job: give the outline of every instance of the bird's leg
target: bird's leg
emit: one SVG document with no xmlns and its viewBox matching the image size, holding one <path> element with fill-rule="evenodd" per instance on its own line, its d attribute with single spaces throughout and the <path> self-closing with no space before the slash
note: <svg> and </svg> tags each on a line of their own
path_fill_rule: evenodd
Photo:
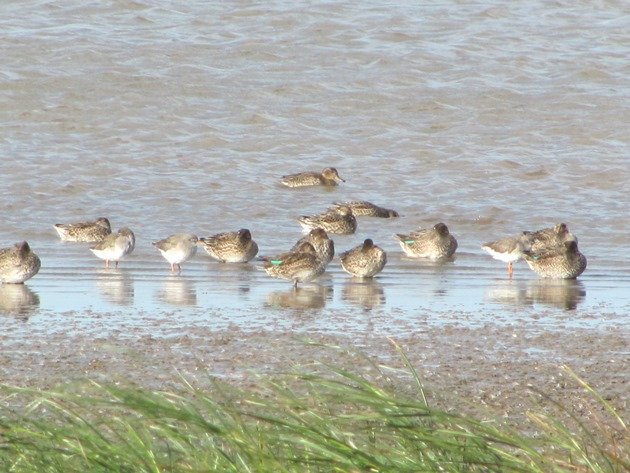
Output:
<svg viewBox="0 0 630 473">
<path fill-rule="evenodd" d="M 105 262 L 105 268 L 109 268 L 109 260 L 106 259 Z"/>
<path fill-rule="evenodd" d="M 513 272 L 513 264 L 514 263 L 510 262 L 508 264 L 508 274 L 511 279 Z"/>
</svg>

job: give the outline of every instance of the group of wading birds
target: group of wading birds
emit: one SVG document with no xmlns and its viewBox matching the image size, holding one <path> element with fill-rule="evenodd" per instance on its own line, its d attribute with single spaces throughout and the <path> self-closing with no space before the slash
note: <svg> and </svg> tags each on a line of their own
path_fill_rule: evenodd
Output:
<svg viewBox="0 0 630 473">
<path fill-rule="evenodd" d="M 292 281 L 294 285 L 313 280 L 322 274 L 334 256 L 334 243 L 328 234 L 354 234 L 357 228 L 357 217 L 393 218 L 399 216 L 395 210 L 383 208 L 366 201 L 340 202 L 319 215 L 299 217 L 298 221 L 308 233 L 287 252 L 271 257 L 263 256 L 259 257 L 267 274 L 273 277 Z M 511 278 L 513 263 L 523 258 L 532 270 L 543 278 L 574 279 L 585 270 L 587 264 L 585 256 L 579 252 L 576 238 L 563 222 L 552 227 L 507 237 L 481 245 L 492 257 L 508 264 L 508 273 Z M 189 234 L 176 234 L 152 243 L 170 264 L 172 272 L 181 272 L 180 264 L 190 259 L 201 245 L 213 259 L 227 263 L 243 263 L 254 259 L 258 253 L 258 246 L 247 228 L 202 238 Z M 116 233 L 112 233 L 109 219 L 102 217 L 95 221 L 53 225 L 63 241 L 94 243 L 89 249 L 109 267 L 110 263 L 117 264 L 135 249 L 135 235 L 129 228 L 122 228 Z M 444 223 L 437 223 L 433 227 L 394 235 L 407 257 L 446 260 L 453 256 L 458 246 L 457 241 Z M 4 283 L 22 283 L 37 274 L 41 265 L 40 259 L 24 240 L 11 248 L 0 249 L 0 280 Z M 387 253 L 368 238 L 362 244 L 339 255 L 342 268 L 354 277 L 370 278 L 382 271 L 387 261 Z M 326 168 L 321 172 L 306 172 L 282 176 L 281 183 L 288 187 L 321 186 L 335 186 L 343 181 L 335 168 Z"/>
</svg>

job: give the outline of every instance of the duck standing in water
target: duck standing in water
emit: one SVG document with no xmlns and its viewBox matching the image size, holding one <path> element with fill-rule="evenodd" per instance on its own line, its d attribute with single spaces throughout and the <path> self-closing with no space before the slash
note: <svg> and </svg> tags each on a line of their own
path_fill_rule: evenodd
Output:
<svg viewBox="0 0 630 473">
<path fill-rule="evenodd" d="M 290 251 L 294 252 L 298 250 L 302 243 L 307 242 L 313 246 L 319 258 L 324 266 L 327 266 L 334 257 L 335 249 L 333 240 L 329 238 L 325 230 L 321 228 L 315 228 L 306 235 L 297 241 Z"/>
<path fill-rule="evenodd" d="M 39 258 L 31 249 L 26 241 L 22 241 L 11 248 L 6 248 L 0 249 L 0 281 L 3 283 L 16 284 L 20 284 L 37 274 L 41 266 L 41 262 Z"/>
<path fill-rule="evenodd" d="M 229 232 L 221 233 L 205 238 L 200 238 L 198 244 L 213 258 L 221 262 L 236 263 L 248 262 L 256 256 L 258 252 L 258 245 L 252 238 L 250 230 L 246 229 L 241 229 L 235 232 Z"/>
<path fill-rule="evenodd" d="M 565 241 L 576 240 L 575 236 L 569 232 L 567 225 L 564 223 L 559 223 L 552 227 L 546 228 L 532 232 L 526 232 L 531 243 L 530 247 L 531 251 L 536 252 L 549 248 L 562 245 Z"/>
<path fill-rule="evenodd" d="M 180 264 L 188 260 L 196 254 L 198 238 L 192 234 L 175 234 L 163 239 L 152 243 L 160 252 L 165 259 L 171 264 L 171 272 L 181 272 L 181 268 Z"/>
<path fill-rule="evenodd" d="M 576 240 L 568 240 L 559 245 L 543 249 L 537 252 L 530 250 L 525 252 L 524 258 L 530 268 L 543 278 L 564 279 L 574 279 L 583 273 L 587 265 L 587 259 L 578 249 L 578 245 Z"/>
<path fill-rule="evenodd" d="M 339 183 L 346 181 L 340 177 L 336 168 L 332 167 L 328 167 L 323 169 L 321 173 L 315 172 L 304 172 L 282 176 L 281 181 L 282 184 L 288 187 L 295 187 L 316 186 L 320 185 L 325 186 L 335 186 Z"/>
<path fill-rule="evenodd" d="M 437 223 L 430 229 L 422 229 L 406 234 L 396 234 L 395 237 L 398 241 L 403 251 L 407 256 L 415 258 L 427 258 L 435 260 L 450 258 L 455 252 L 458 246 L 457 241 L 454 236 L 450 233 L 448 227 L 443 223 Z"/>
<path fill-rule="evenodd" d="M 101 242 L 106 236 L 111 234 L 111 228 L 109 220 L 103 216 L 94 221 L 83 222 L 64 224 L 55 224 L 54 227 L 62 241 L 77 242 Z"/>
<path fill-rule="evenodd" d="M 325 266 L 318 257 L 315 249 L 311 243 L 303 242 L 296 251 L 292 251 L 273 257 L 265 257 L 263 267 L 267 274 L 271 277 L 293 281 L 293 286 L 297 288 L 298 283 L 309 282 L 321 275 L 325 270 Z"/>
<path fill-rule="evenodd" d="M 112 234 L 108 235 L 100 242 L 89 248 L 98 258 L 105 260 L 105 267 L 108 268 L 111 261 L 115 262 L 115 267 L 117 268 L 119 262 L 134 250 L 135 246 L 135 235 L 129 228 L 125 227 L 119 230 L 117 234 Z"/>
<path fill-rule="evenodd" d="M 384 208 L 367 201 L 350 201 L 348 202 L 336 202 L 332 205 L 336 207 L 345 206 L 350 208 L 355 217 L 363 216 L 381 218 L 394 218 L 399 217 L 399 213 L 392 209 Z"/>
<path fill-rule="evenodd" d="M 310 230 L 316 228 L 321 228 L 330 234 L 353 234 L 357 228 L 357 222 L 350 208 L 346 206 L 341 206 L 329 210 L 321 214 L 313 216 L 301 216 L 298 220 L 304 230 Z"/>
<path fill-rule="evenodd" d="M 340 254 L 340 258 L 342 267 L 347 273 L 360 278 L 370 278 L 382 271 L 387 261 L 386 252 L 374 244 L 370 238 L 364 240 L 363 244 L 349 250 Z"/>
</svg>

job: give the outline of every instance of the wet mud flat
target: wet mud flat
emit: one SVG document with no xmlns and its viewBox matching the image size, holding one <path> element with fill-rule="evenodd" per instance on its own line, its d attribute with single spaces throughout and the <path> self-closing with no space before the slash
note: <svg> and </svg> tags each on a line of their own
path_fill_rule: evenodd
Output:
<svg viewBox="0 0 630 473">
<path fill-rule="evenodd" d="M 561 369 L 567 365 L 602 395 L 617 411 L 622 419 L 628 422 L 629 335 L 621 320 L 604 328 L 561 327 L 551 330 L 528 323 L 470 325 L 452 320 L 440 325 L 425 322 L 392 335 L 368 329 L 338 333 L 279 326 L 249 330 L 236 325 L 220 329 L 198 326 L 178 326 L 173 321 L 160 332 L 159 318 L 147 318 L 147 323 L 156 327 L 114 329 L 101 336 L 86 330 L 48 330 L 42 337 L 35 326 L 31 337 L 12 337 L 11 333 L 1 334 L 0 375 L 3 384 L 46 389 L 84 379 L 138 385 L 152 389 L 183 390 L 184 380 L 197 387 L 210 386 L 215 377 L 250 389 L 269 376 L 299 370 L 322 370 L 322 364 L 342 367 L 412 392 L 416 388 L 393 341 L 402 348 L 423 381 L 431 399 L 442 407 L 518 424 L 524 420 L 528 408 L 539 412 L 559 402 L 581 421 L 614 424 L 601 405 Z M 107 317 L 99 315 L 103 324 L 107 324 Z"/>
</svg>

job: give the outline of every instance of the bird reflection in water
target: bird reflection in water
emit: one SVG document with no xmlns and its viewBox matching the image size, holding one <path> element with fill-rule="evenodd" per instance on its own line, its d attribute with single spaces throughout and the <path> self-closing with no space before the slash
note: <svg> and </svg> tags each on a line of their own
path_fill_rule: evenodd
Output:
<svg viewBox="0 0 630 473">
<path fill-rule="evenodd" d="M 525 287 L 522 281 L 511 279 L 501 279 L 495 281 L 495 283 L 486 290 L 485 297 L 492 302 L 507 305 L 528 306 L 532 306 L 532 300 L 528 295 Z"/>
<path fill-rule="evenodd" d="M 306 309 L 320 309 L 325 307 L 327 299 L 332 298 L 332 287 L 324 286 L 315 284 L 302 286 L 283 291 L 275 291 L 268 294 L 266 300 L 266 305 L 273 308 Z"/>
<path fill-rule="evenodd" d="M 356 305 L 366 310 L 371 310 L 380 306 L 385 305 L 386 301 L 384 290 L 380 283 L 373 279 L 349 278 L 344 284 L 342 291 L 342 299 L 351 304 Z"/>
<path fill-rule="evenodd" d="M 110 268 L 106 269 L 102 268 L 96 272 L 96 284 L 105 299 L 111 303 L 123 306 L 129 306 L 134 304 L 134 281 L 129 272 L 119 269 Z"/>
<path fill-rule="evenodd" d="M 156 299 L 161 302 L 176 306 L 193 306 L 197 305 L 197 294 L 193 283 L 187 279 L 175 274 L 166 277 L 161 289 L 157 291 Z"/>
<path fill-rule="evenodd" d="M 39 308 L 40 302 L 39 296 L 31 289 L 27 286 L 23 284 L 0 284 L 0 315 L 15 315 L 20 317 L 26 319 L 31 315 Z"/>
<path fill-rule="evenodd" d="M 529 298 L 535 302 L 566 310 L 575 310 L 580 303 L 585 299 L 586 293 L 585 289 L 581 281 L 569 279 L 537 279 L 529 283 L 527 289 L 527 294 Z"/>
<path fill-rule="evenodd" d="M 237 263 L 233 264 L 227 263 L 222 263 L 218 264 L 214 261 L 207 264 L 208 271 L 212 272 L 211 277 L 215 283 L 216 287 L 221 288 L 222 293 L 229 292 L 233 292 L 240 296 L 245 296 L 251 292 L 252 279 L 258 274 L 258 270 L 254 265 L 247 263 Z"/>
</svg>

